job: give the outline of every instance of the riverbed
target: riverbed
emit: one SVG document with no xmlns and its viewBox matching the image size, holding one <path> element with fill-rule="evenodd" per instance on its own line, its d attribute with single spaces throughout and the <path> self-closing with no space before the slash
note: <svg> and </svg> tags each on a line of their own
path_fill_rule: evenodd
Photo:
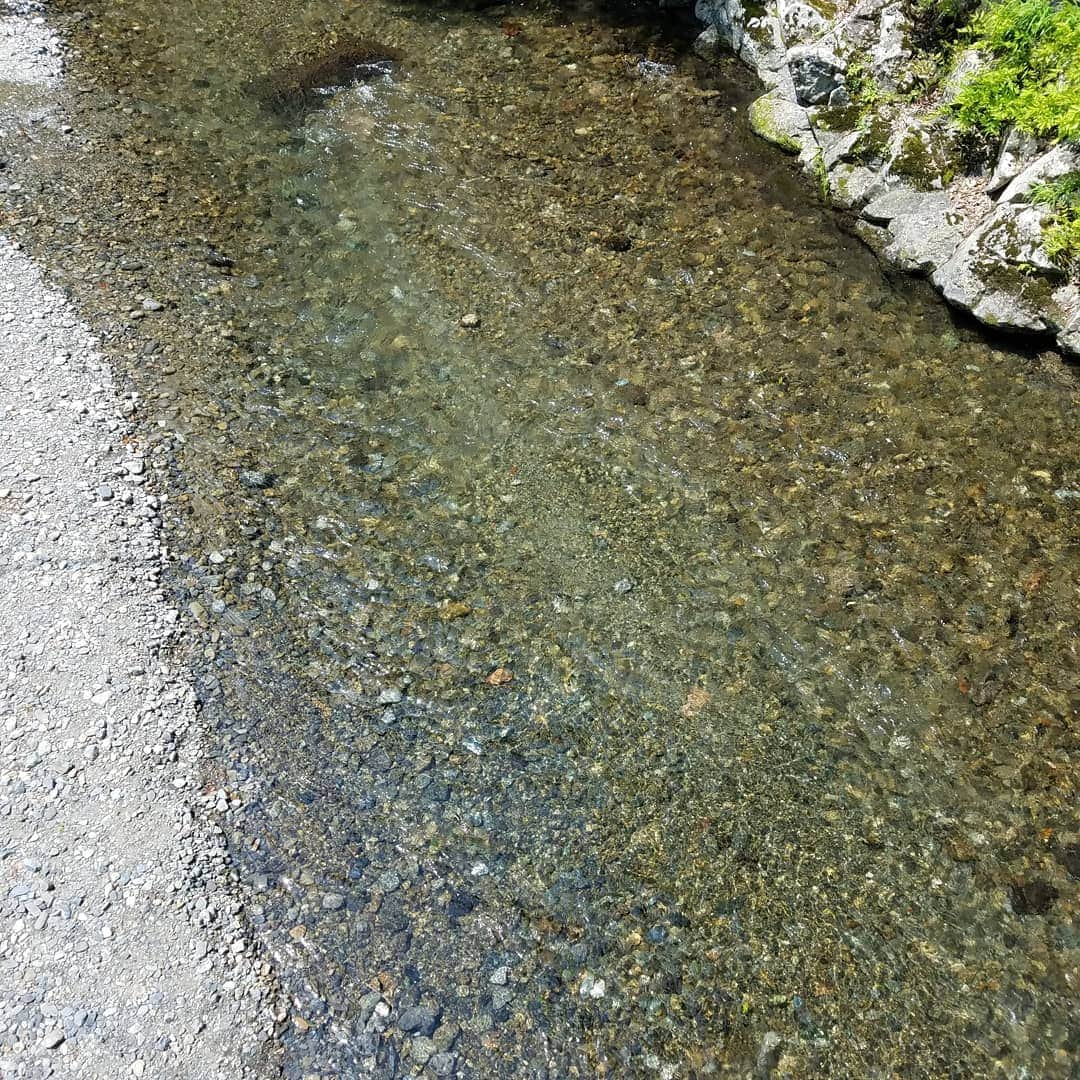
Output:
<svg viewBox="0 0 1080 1080">
<path fill-rule="evenodd" d="M 226 822 L 253 931 L 293 999 L 279 1027 L 287 1076 L 653 1077 L 742 1076 L 1068 1076 L 1075 1051 L 1076 756 L 1078 421 L 1076 376 L 1056 359 L 962 325 L 921 283 L 887 274 L 781 156 L 748 133 L 742 108 L 756 90 L 735 60 L 707 65 L 692 56 L 690 23 L 643 8 L 329 3 L 127 2 L 60 4 L 74 104 L 91 132 L 78 154 L 33 162 L 34 180 L 7 196 L 17 224 L 66 290 L 109 325 L 112 354 L 142 395 L 142 423 L 172 471 L 174 586 L 203 637 L 199 677 L 204 709 L 218 723 L 222 777 L 236 803 Z"/>
</svg>

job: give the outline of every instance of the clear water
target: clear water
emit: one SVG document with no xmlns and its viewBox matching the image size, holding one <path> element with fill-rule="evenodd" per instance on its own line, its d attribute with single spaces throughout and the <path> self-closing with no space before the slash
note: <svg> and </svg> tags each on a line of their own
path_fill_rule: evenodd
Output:
<svg viewBox="0 0 1080 1080">
<path fill-rule="evenodd" d="M 206 613 L 205 704 L 222 728 L 222 782 L 244 801 L 231 830 L 256 931 L 294 1000 L 280 1032 L 287 1076 L 403 1076 L 442 1068 L 473 1077 L 746 1075 L 767 1070 L 766 1033 L 778 1033 L 781 1076 L 1070 1076 L 1075 1050 L 1077 818 L 1075 808 L 1077 393 L 1070 373 L 959 325 L 921 284 L 889 278 L 742 119 L 753 88 L 734 62 L 708 68 L 687 56 L 685 27 L 650 11 L 366 3 L 128 3 L 86 4 L 65 25 L 81 51 L 72 73 L 98 172 L 56 165 L 37 198 L 39 236 L 78 204 L 78 227 L 55 227 L 50 248 L 58 276 L 96 308 L 115 316 L 152 294 L 167 311 L 130 319 L 113 343 L 147 397 L 147 422 L 174 451 L 183 588 Z M 342 40 L 362 41 L 365 64 L 346 82 L 298 96 L 298 56 L 326 55 Z M 431 1046 L 400 1029 L 399 1014 L 419 1002 L 441 1014 Z"/>
</svg>

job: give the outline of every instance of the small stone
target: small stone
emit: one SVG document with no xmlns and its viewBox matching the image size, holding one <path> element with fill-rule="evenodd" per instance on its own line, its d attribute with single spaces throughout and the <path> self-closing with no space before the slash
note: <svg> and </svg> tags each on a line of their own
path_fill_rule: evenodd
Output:
<svg viewBox="0 0 1080 1080">
<path fill-rule="evenodd" d="M 1013 911 L 1020 916 L 1046 914 L 1059 896 L 1058 890 L 1052 885 L 1042 880 L 1036 879 L 1028 882 L 1015 882 L 1010 888 L 1010 898 Z"/>
<path fill-rule="evenodd" d="M 337 893 L 327 893 L 322 896 L 322 905 L 323 909 L 333 911 L 340 910 L 345 906 L 346 900 L 343 894 Z"/>
<path fill-rule="evenodd" d="M 399 689 L 393 688 L 389 688 L 382 691 L 379 696 L 378 700 L 380 704 L 393 704 L 401 702 L 403 698 L 403 694 Z"/>
<path fill-rule="evenodd" d="M 438 1024 L 440 1014 L 435 1010 L 427 1006 L 417 1005 L 404 1010 L 398 1018 L 398 1027 L 407 1034 L 429 1037 L 433 1034 Z"/>
<path fill-rule="evenodd" d="M 131 1071 L 134 1076 L 139 1077 L 143 1077 L 145 1070 L 145 1063 L 142 1059 L 138 1059 L 131 1065 Z"/>
<path fill-rule="evenodd" d="M 634 587 L 634 582 L 629 579 L 620 579 L 613 587 L 615 593 L 622 595 L 631 591 Z"/>
<path fill-rule="evenodd" d="M 491 976 L 489 981 L 492 985 L 499 986 L 504 986 L 508 984 L 509 978 L 509 966 L 503 965 L 496 969 Z"/>
<path fill-rule="evenodd" d="M 65 1042 L 65 1033 L 61 1030 L 58 1029 L 47 1032 L 43 1037 L 41 1046 L 46 1049 L 55 1049 Z"/>
<path fill-rule="evenodd" d="M 413 1039 L 410 1044 L 410 1055 L 413 1061 L 421 1067 L 427 1064 L 436 1051 L 435 1043 L 429 1038 L 424 1036 L 420 1036 Z"/>
<path fill-rule="evenodd" d="M 449 1052 L 443 1052 L 433 1055 L 430 1059 L 428 1063 L 431 1068 L 437 1076 L 447 1076 L 451 1074 L 455 1068 L 457 1059 L 456 1054 Z"/>
<path fill-rule="evenodd" d="M 149 298 L 142 300 L 142 309 L 149 312 L 159 312 L 164 310 L 164 304 L 156 300 Z"/>
<path fill-rule="evenodd" d="M 257 470 L 244 469 L 239 471 L 239 478 L 240 482 L 244 487 L 255 490 L 269 488 L 272 484 L 272 478 L 267 473 Z"/>
<path fill-rule="evenodd" d="M 103 501 L 108 501 L 114 498 L 114 494 L 113 490 L 109 485 L 103 484 L 98 486 L 95 490 L 96 495 Z"/>
<path fill-rule="evenodd" d="M 514 996 L 513 989 L 503 986 L 495 988 L 492 993 L 492 1009 L 497 1012 L 500 1011 L 508 1005 L 512 1000 Z"/>
<path fill-rule="evenodd" d="M 480 327 L 481 323 L 481 318 L 476 312 L 470 312 L 462 315 L 460 319 L 460 324 L 463 328 L 470 329 L 475 329 Z"/>
</svg>

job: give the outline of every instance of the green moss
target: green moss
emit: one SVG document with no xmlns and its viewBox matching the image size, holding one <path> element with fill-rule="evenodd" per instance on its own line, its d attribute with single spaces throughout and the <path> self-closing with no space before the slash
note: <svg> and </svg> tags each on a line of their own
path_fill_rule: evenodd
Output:
<svg viewBox="0 0 1080 1080">
<path fill-rule="evenodd" d="M 849 131 L 857 128 L 864 115 L 863 109 L 856 105 L 843 107 L 823 108 L 816 111 L 814 115 L 814 124 L 821 129 L 831 131 Z"/>
<path fill-rule="evenodd" d="M 1020 298 L 1037 309 L 1044 309 L 1053 305 L 1053 287 L 1046 278 L 1026 272 L 1023 267 L 994 260 L 989 262 L 977 264 L 972 268 L 985 283 L 995 289 Z"/>
<path fill-rule="evenodd" d="M 935 164 L 926 144 L 917 134 L 912 133 L 906 136 L 901 143 L 900 151 L 891 163 L 891 172 L 906 177 L 911 180 L 918 190 L 929 190 L 940 177 L 935 168 Z"/>
<path fill-rule="evenodd" d="M 869 167 L 881 165 L 887 153 L 892 133 L 891 124 L 879 115 L 871 115 L 863 120 L 865 127 L 849 156 L 853 162 Z"/>
<path fill-rule="evenodd" d="M 831 191 L 828 169 L 825 162 L 823 151 L 819 148 L 816 152 L 812 164 L 814 176 L 817 181 L 820 193 L 823 199 L 828 201 Z"/>
<path fill-rule="evenodd" d="M 970 76 L 960 88 L 954 106 L 960 125 L 996 135 L 1009 125 L 1039 137 L 1080 140 L 1080 0 L 995 0 L 982 8 L 968 30 L 969 42 L 992 59 L 988 66 Z"/>
<path fill-rule="evenodd" d="M 780 126 L 775 115 L 776 99 L 764 94 L 751 103 L 748 112 L 748 116 L 752 130 L 761 137 L 790 153 L 798 153 L 801 148 L 797 140 Z"/>
<path fill-rule="evenodd" d="M 918 190 L 928 190 L 947 185 L 956 172 L 951 162 L 951 156 L 943 138 L 930 134 L 911 132 L 902 140 L 899 152 L 890 163 L 891 172 L 909 179 Z"/>
</svg>

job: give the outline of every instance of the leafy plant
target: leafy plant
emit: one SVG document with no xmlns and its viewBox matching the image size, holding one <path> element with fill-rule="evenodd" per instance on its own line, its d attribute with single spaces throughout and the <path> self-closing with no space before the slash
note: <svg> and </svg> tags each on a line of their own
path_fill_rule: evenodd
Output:
<svg viewBox="0 0 1080 1080">
<path fill-rule="evenodd" d="M 1030 193 L 1031 203 L 1049 208 L 1050 215 L 1043 228 L 1043 246 L 1050 258 L 1068 270 L 1073 271 L 1080 269 L 1080 172 L 1071 172 L 1053 180 L 1041 182 L 1033 186 Z"/>
<path fill-rule="evenodd" d="M 991 57 L 989 65 L 968 78 L 957 95 L 955 107 L 960 125 L 995 136 L 1010 124 L 1033 135 L 1061 139 L 1080 139 L 1080 0 L 993 0 L 977 13 L 966 32 L 972 46 Z"/>
</svg>

